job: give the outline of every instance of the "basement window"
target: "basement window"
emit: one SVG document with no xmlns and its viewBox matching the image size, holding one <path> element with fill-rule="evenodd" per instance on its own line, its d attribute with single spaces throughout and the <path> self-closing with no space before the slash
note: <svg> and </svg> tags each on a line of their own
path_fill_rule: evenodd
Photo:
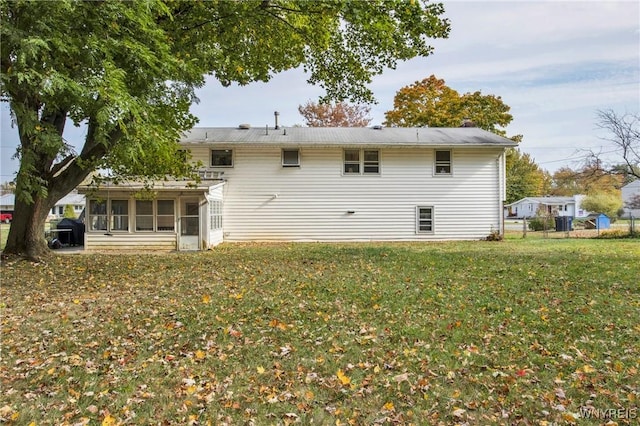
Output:
<svg viewBox="0 0 640 426">
<path fill-rule="evenodd" d="M 416 233 L 422 234 L 423 233 L 433 233 L 433 216 L 434 210 L 432 206 L 416 206 Z"/>
</svg>

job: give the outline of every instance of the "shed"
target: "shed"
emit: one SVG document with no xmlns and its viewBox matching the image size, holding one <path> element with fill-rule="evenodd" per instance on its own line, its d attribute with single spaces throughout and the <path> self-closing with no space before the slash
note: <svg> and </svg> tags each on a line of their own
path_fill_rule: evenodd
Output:
<svg viewBox="0 0 640 426">
<path fill-rule="evenodd" d="M 593 214 L 588 216 L 585 221 L 585 229 L 610 229 L 610 218 L 606 215 L 601 213 L 599 214 Z"/>
</svg>

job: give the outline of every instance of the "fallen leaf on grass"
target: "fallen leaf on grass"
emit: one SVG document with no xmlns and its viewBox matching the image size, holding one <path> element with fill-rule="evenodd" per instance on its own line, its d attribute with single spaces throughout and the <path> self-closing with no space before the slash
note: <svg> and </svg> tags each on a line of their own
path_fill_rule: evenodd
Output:
<svg viewBox="0 0 640 426">
<path fill-rule="evenodd" d="M 461 408 L 457 408 L 452 411 L 452 416 L 456 417 L 457 418 L 461 418 L 466 412 L 466 410 Z"/>
<path fill-rule="evenodd" d="M 340 381 L 342 384 L 343 385 L 348 385 L 351 383 L 351 379 L 347 376 L 344 373 L 340 368 L 337 373 L 337 376 Z"/>
</svg>

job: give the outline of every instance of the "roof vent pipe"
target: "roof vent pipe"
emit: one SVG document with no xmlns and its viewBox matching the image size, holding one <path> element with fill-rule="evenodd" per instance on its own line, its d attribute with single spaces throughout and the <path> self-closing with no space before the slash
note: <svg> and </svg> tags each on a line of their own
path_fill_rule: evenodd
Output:
<svg viewBox="0 0 640 426">
<path fill-rule="evenodd" d="M 278 119 L 279 115 L 280 115 L 278 111 L 276 111 L 274 112 L 275 122 L 275 129 L 278 130 L 279 128 Z"/>
</svg>

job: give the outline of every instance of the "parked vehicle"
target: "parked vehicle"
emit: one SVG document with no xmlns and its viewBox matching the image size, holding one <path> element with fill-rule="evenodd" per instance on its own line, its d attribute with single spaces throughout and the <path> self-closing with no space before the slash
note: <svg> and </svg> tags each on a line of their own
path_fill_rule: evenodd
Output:
<svg viewBox="0 0 640 426">
<path fill-rule="evenodd" d="M 12 220 L 12 213 L 0 213 L 0 222 L 9 224 Z"/>
</svg>

